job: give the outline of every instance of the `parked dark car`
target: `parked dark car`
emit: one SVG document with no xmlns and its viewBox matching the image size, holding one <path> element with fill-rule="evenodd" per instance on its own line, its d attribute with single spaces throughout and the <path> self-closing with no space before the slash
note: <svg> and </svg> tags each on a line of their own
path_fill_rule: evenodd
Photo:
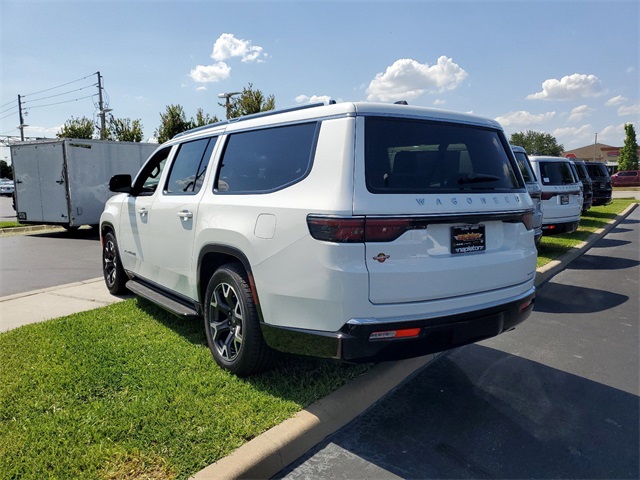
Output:
<svg viewBox="0 0 640 480">
<path fill-rule="evenodd" d="M 624 171 L 619 171 L 611 176 L 612 185 L 616 187 L 623 186 L 640 186 L 640 170 L 628 170 Z"/>
<path fill-rule="evenodd" d="M 583 203 L 582 214 L 586 213 L 591 207 L 593 202 L 593 192 L 592 181 L 585 166 L 585 162 L 577 159 L 572 161 L 576 171 L 578 177 L 582 183 L 583 187 Z"/>
<path fill-rule="evenodd" d="M 593 196 L 593 205 L 606 205 L 612 202 L 612 184 L 606 165 L 600 162 L 585 162 L 585 166 L 589 175 L 592 180 Z"/>
</svg>

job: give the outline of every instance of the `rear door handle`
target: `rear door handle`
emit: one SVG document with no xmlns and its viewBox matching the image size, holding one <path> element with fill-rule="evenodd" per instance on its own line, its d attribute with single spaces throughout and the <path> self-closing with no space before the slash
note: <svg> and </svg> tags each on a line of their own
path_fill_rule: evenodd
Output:
<svg viewBox="0 0 640 480">
<path fill-rule="evenodd" d="M 138 213 L 142 216 L 146 215 L 148 212 L 148 210 L 146 208 L 142 207 L 137 210 Z"/>
<path fill-rule="evenodd" d="M 177 213 L 178 217 L 182 218 L 184 220 L 190 219 L 193 217 L 193 213 L 187 210 L 183 210 L 178 212 Z"/>
</svg>

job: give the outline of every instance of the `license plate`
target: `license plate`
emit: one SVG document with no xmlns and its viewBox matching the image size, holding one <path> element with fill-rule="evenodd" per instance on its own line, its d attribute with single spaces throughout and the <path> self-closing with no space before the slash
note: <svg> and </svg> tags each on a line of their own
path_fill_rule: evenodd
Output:
<svg viewBox="0 0 640 480">
<path fill-rule="evenodd" d="M 568 205 L 569 203 L 569 195 L 561 195 L 560 198 L 560 204 L 563 205 Z"/>
<path fill-rule="evenodd" d="M 484 251 L 486 247 L 485 236 L 485 224 L 476 224 L 472 225 L 464 225 L 451 227 L 451 254 L 460 254 L 478 252 Z"/>
</svg>

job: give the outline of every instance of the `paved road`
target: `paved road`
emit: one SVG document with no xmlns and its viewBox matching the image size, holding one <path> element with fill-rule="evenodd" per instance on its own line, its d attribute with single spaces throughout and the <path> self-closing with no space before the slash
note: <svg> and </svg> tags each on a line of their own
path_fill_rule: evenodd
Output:
<svg viewBox="0 0 640 480">
<path fill-rule="evenodd" d="M 640 424 L 639 403 L 639 289 L 640 267 L 639 238 L 640 208 L 585 254 L 540 289 L 533 315 L 516 330 L 493 339 L 449 352 L 363 415 L 318 446 L 305 457 L 275 477 L 289 479 L 312 478 L 352 479 L 445 478 L 639 478 Z"/>
<path fill-rule="evenodd" d="M 16 221 L 16 213 L 12 206 L 12 198 L 3 196 L 0 199 L 0 221 Z"/>
</svg>

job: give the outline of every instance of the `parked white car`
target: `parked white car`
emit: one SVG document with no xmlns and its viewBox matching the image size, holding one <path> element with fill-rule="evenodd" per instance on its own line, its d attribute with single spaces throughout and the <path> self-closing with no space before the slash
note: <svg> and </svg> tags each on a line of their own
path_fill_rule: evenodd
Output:
<svg viewBox="0 0 640 480">
<path fill-rule="evenodd" d="M 568 159 L 562 157 L 542 156 L 531 156 L 530 159 L 542 190 L 542 204 L 543 214 L 542 227 L 543 233 L 547 235 L 573 232 L 578 228 L 583 202 L 582 192 L 579 181 Z"/>
<path fill-rule="evenodd" d="M 179 135 L 156 150 L 133 181 L 127 174 L 111 178 L 110 189 L 118 193 L 107 202 L 100 223 L 105 281 L 111 293 L 122 293 L 126 288 L 184 317 L 203 317 L 208 344 L 218 365 L 242 376 L 267 369 L 274 350 L 354 361 L 374 361 L 418 356 L 481 340 L 511 329 L 524 320 L 533 308 L 536 259 L 532 221 L 534 207 L 501 126 L 493 120 L 412 106 L 362 103 L 339 103 L 268 112 L 203 127 Z"/>
<path fill-rule="evenodd" d="M 14 181 L 10 179 L 8 179 L 2 178 L 4 179 L 0 179 L 0 195 L 5 196 L 11 196 L 14 194 L 15 188 Z"/>
<path fill-rule="evenodd" d="M 542 235 L 542 220 L 543 216 L 542 207 L 542 190 L 525 149 L 523 147 L 512 145 L 511 147 L 530 195 L 534 204 L 534 220 L 533 224 L 535 232 L 535 241 L 537 247 L 540 243 Z"/>
</svg>

